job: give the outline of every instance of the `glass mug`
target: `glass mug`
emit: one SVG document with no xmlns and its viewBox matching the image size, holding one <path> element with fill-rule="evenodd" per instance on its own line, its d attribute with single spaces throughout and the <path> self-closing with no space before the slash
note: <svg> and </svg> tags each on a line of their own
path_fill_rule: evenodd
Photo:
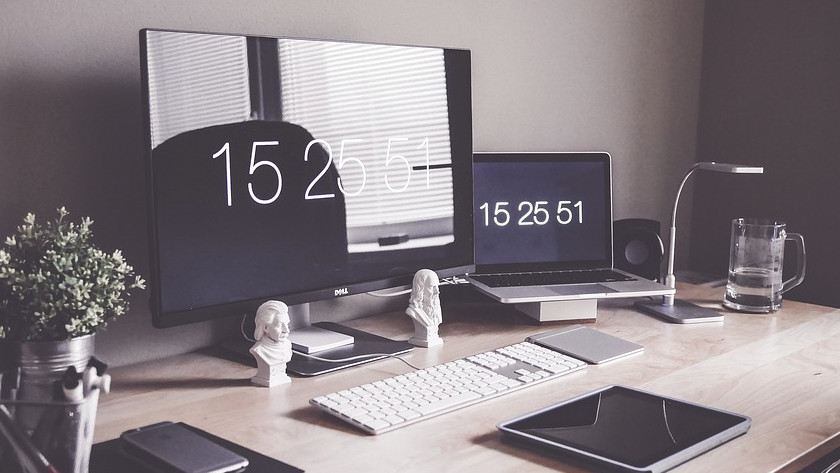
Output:
<svg viewBox="0 0 840 473">
<path fill-rule="evenodd" d="M 762 313 L 774 312 L 781 308 L 782 294 L 803 282 L 805 270 L 805 252 L 803 236 L 797 233 L 787 233 L 783 222 L 759 219 L 741 218 L 732 220 L 731 246 L 728 277 L 723 305 L 728 308 L 740 311 Z M 782 277 L 785 243 L 786 239 L 795 241 L 797 250 L 797 274 L 784 282 Z"/>
</svg>

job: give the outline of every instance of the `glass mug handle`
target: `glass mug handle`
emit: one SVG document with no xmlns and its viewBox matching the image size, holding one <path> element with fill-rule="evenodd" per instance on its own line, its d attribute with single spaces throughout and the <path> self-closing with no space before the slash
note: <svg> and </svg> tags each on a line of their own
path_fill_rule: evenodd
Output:
<svg viewBox="0 0 840 473">
<path fill-rule="evenodd" d="M 804 239 L 801 234 L 795 233 L 787 233 L 785 240 L 791 240 L 795 242 L 797 249 L 797 270 L 796 275 L 784 282 L 781 289 L 781 293 L 784 293 L 800 284 L 804 279 L 805 273 L 806 259 L 804 243 Z"/>
</svg>

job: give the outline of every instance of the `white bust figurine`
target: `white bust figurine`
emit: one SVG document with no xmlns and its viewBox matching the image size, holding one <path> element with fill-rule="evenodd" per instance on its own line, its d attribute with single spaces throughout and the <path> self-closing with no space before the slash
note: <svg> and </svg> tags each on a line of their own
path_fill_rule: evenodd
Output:
<svg viewBox="0 0 840 473">
<path fill-rule="evenodd" d="M 254 337 L 256 342 L 249 351 L 257 361 L 258 372 L 252 379 L 253 384 L 270 387 L 282 384 L 292 381 L 286 373 L 286 364 L 292 357 L 291 343 L 288 339 L 290 319 L 287 305 L 279 301 L 267 301 L 257 309 L 255 319 L 255 330 Z"/>
<path fill-rule="evenodd" d="M 438 327 L 442 320 L 442 315 L 439 294 L 439 279 L 434 271 L 426 269 L 416 271 L 413 281 L 411 294 L 406 312 L 414 321 L 415 333 L 407 342 L 417 346 L 429 347 L 442 344 L 443 340 L 438 334 Z"/>
</svg>

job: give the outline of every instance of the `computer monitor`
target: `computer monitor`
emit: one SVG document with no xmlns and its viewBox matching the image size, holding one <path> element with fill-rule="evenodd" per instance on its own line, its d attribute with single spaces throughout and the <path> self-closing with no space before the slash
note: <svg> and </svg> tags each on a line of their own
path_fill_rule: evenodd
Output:
<svg viewBox="0 0 840 473">
<path fill-rule="evenodd" d="M 219 317 L 253 313 L 262 301 L 275 300 L 294 305 L 410 284 L 415 271 L 428 267 L 442 278 L 467 273 L 474 268 L 472 213 L 472 147 L 470 51 L 459 49 L 144 29 L 140 33 L 142 81 L 145 108 L 150 218 L 152 315 L 155 327 L 167 327 Z"/>
</svg>

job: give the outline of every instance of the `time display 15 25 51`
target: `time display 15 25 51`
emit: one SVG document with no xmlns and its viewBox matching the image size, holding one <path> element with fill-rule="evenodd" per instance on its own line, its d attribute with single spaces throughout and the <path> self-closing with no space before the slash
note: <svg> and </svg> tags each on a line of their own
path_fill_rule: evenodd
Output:
<svg viewBox="0 0 840 473">
<path fill-rule="evenodd" d="M 479 206 L 480 214 L 484 226 L 491 226 L 504 227 L 510 224 L 522 226 L 558 224 L 563 225 L 583 223 L 583 201 L 561 200 L 555 203 L 544 200 L 536 200 L 534 201 L 523 201 L 515 203 L 505 201 L 485 202 Z"/>
<path fill-rule="evenodd" d="M 339 172 L 345 168 L 352 168 L 359 181 L 353 189 L 347 189 L 339 176 L 337 186 L 344 196 L 353 196 L 361 194 L 367 186 L 367 172 L 365 164 L 361 159 L 351 156 L 346 149 L 349 145 L 362 143 L 363 139 L 345 139 L 341 140 L 338 158 L 334 159 L 333 149 L 326 140 L 316 138 L 307 144 L 302 160 L 309 163 L 309 154 L 313 146 L 321 146 L 326 152 L 328 158 L 320 171 L 309 184 L 304 195 L 305 200 L 327 199 L 336 197 L 331 193 L 318 193 L 313 190 L 317 183 L 324 178 L 331 166 L 335 165 Z M 412 171 L 425 170 L 426 189 L 430 187 L 430 171 L 442 166 L 430 164 L 429 138 L 425 137 L 415 149 L 425 154 L 425 164 L 420 166 L 412 165 L 407 157 L 394 149 L 398 143 L 408 142 L 409 138 L 388 138 L 384 158 L 381 162 L 384 176 L 384 185 L 390 192 L 397 193 L 403 192 L 408 188 L 412 178 Z M 277 164 L 271 160 L 257 159 L 258 150 L 281 145 L 279 141 L 253 141 L 248 172 L 252 176 L 258 172 L 266 172 L 276 174 L 276 189 L 263 195 L 257 195 L 252 183 L 248 182 L 248 191 L 251 198 L 256 204 L 267 205 L 273 203 L 280 197 L 283 187 L 283 175 Z M 212 157 L 225 159 L 227 207 L 233 206 L 233 196 L 231 174 L 231 158 L 230 143 L 226 142 Z"/>
</svg>

